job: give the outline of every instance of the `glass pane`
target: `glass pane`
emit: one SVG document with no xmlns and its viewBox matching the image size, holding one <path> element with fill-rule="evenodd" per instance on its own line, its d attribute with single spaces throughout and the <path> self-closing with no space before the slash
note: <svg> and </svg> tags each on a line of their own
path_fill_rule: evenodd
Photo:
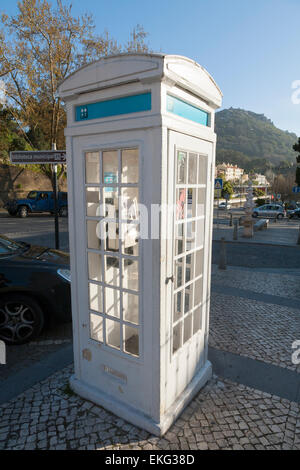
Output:
<svg viewBox="0 0 300 470">
<path fill-rule="evenodd" d="M 139 174 L 138 153 L 138 149 L 127 149 L 122 151 L 122 183 L 138 183 L 139 179 Z"/>
<path fill-rule="evenodd" d="M 102 290 L 102 286 L 93 283 L 89 283 L 89 303 L 90 309 L 101 313 L 103 312 L 103 305 Z"/>
<path fill-rule="evenodd" d="M 177 151 L 177 184 L 185 184 L 186 182 L 186 168 L 187 154 L 184 152 Z"/>
<path fill-rule="evenodd" d="M 138 266 L 138 261 L 128 260 L 130 259 L 124 259 L 123 262 L 123 288 L 127 288 L 126 289 L 138 291 L 139 287 Z"/>
<path fill-rule="evenodd" d="M 100 182 L 100 165 L 99 152 L 91 152 L 85 154 L 86 177 L 86 183 L 94 183 L 99 184 Z"/>
<path fill-rule="evenodd" d="M 194 318 L 193 319 L 193 334 L 194 334 L 202 328 L 202 306 L 200 306 L 196 308 L 196 309 L 193 313 Z"/>
<path fill-rule="evenodd" d="M 176 190 L 176 219 L 179 220 L 184 219 L 186 216 L 186 194 L 187 190 L 184 188 L 179 188 L 177 189 Z"/>
<path fill-rule="evenodd" d="M 197 199 L 197 217 L 206 215 L 205 214 L 205 205 L 206 189 L 204 188 L 201 188 L 197 189 L 198 196 Z"/>
<path fill-rule="evenodd" d="M 207 182 L 207 156 L 199 155 L 198 158 L 198 179 L 197 183 L 200 184 L 206 184 Z"/>
<path fill-rule="evenodd" d="M 178 323 L 173 329 L 173 353 L 175 353 L 181 346 L 181 337 L 182 327 L 182 323 Z"/>
<path fill-rule="evenodd" d="M 183 258 L 180 259 L 175 261 L 175 287 L 176 289 L 182 286 L 184 281 L 183 276 Z"/>
<path fill-rule="evenodd" d="M 182 292 L 184 291 L 181 291 L 176 294 L 175 293 L 174 302 L 174 311 L 173 322 L 175 322 L 180 319 L 180 318 L 182 315 Z"/>
<path fill-rule="evenodd" d="M 103 342 L 103 319 L 101 316 L 91 313 L 90 316 L 90 337 L 95 340 L 99 342 Z"/>
<path fill-rule="evenodd" d="M 103 157 L 103 183 L 105 184 L 118 183 L 118 151 L 105 151 L 102 153 Z"/>
<path fill-rule="evenodd" d="M 132 327 L 125 324 L 124 329 L 124 351 L 128 353 L 132 354 L 136 356 L 139 356 L 139 334 L 138 329 Z"/>
<path fill-rule="evenodd" d="M 203 274 L 203 261 L 204 251 L 203 249 L 196 251 L 196 256 L 195 273 L 195 277 L 197 277 L 201 274 Z"/>
<path fill-rule="evenodd" d="M 133 220 L 137 220 L 139 215 L 138 212 L 138 188 L 126 188 L 126 187 L 121 189 L 121 218 L 124 219 Z"/>
<path fill-rule="evenodd" d="M 203 289 L 203 282 L 202 278 L 200 278 L 195 282 L 194 291 L 195 292 L 194 299 L 194 306 L 195 306 L 199 305 L 202 301 Z"/>
<path fill-rule="evenodd" d="M 122 224 L 122 235 L 123 253 L 128 254 L 126 255 L 138 256 L 138 252 L 139 230 L 139 225 L 132 222 L 133 223 L 126 224 Z"/>
<path fill-rule="evenodd" d="M 183 249 L 184 233 L 184 224 L 179 224 L 175 226 L 175 255 L 179 255 L 183 253 Z"/>
<path fill-rule="evenodd" d="M 195 188 L 189 188 L 188 191 L 188 199 L 187 214 L 187 218 L 192 218 L 196 217 L 197 199 L 196 195 L 197 189 Z"/>
<path fill-rule="evenodd" d="M 120 349 L 120 325 L 118 322 L 108 319 L 106 319 L 106 324 L 105 322 L 106 328 L 106 344 L 110 346 L 115 348 Z"/>
<path fill-rule="evenodd" d="M 119 224 L 115 222 L 108 222 L 105 224 L 106 234 L 106 251 L 118 251 L 119 249 Z"/>
<path fill-rule="evenodd" d="M 203 246 L 204 242 L 204 233 L 205 223 L 204 219 L 200 219 L 196 221 L 196 246 L 199 247 Z"/>
<path fill-rule="evenodd" d="M 101 241 L 99 237 L 101 236 L 100 231 L 100 223 L 97 221 L 92 220 L 88 220 L 87 223 L 87 244 L 88 248 L 96 249 L 100 249 L 101 247 Z"/>
<path fill-rule="evenodd" d="M 119 286 L 120 280 L 120 275 L 119 258 L 110 256 L 105 256 L 105 283 L 108 284 L 115 286 Z"/>
<path fill-rule="evenodd" d="M 196 184 L 197 182 L 197 154 L 193 153 L 189 153 L 188 175 L 188 183 L 192 184 Z"/>
<path fill-rule="evenodd" d="M 104 190 L 105 216 L 111 219 L 117 219 L 119 214 L 118 199 L 118 188 L 116 187 L 105 187 Z"/>
<path fill-rule="evenodd" d="M 139 324 L 139 296 L 134 294 L 126 293 L 128 292 L 123 292 L 123 316 L 124 320 L 132 323 Z"/>
<path fill-rule="evenodd" d="M 185 288 L 185 292 L 184 307 L 184 312 L 186 313 L 192 309 L 193 307 L 193 303 L 192 305 L 193 299 L 193 284 L 191 284 Z"/>
<path fill-rule="evenodd" d="M 190 314 L 185 318 L 184 323 L 184 332 L 183 343 L 184 343 L 190 339 L 192 335 L 192 314 Z"/>
<path fill-rule="evenodd" d="M 88 275 L 90 280 L 98 281 L 101 282 L 102 280 L 102 256 L 99 254 L 91 252 L 88 252 Z"/>
<path fill-rule="evenodd" d="M 106 315 L 112 316 L 118 318 L 120 318 L 120 291 L 117 289 L 107 288 L 106 286 L 105 291 L 105 311 Z"/>
<path fill-rule="evenodd" d="M 89 187 L 87 188 L 86 189 L 86 208 L 87 216 L 99 216 L 103 214 L 100 214 L 100 192 L 99 188 L 93 187 Z"/>
<path fill-rule="evenodd" d="M 186 262 L 185 279 L 185 283 L 187 283 L 193 279 L 194 277 L 194 264 L 195 254 L 193 253 L 191 254 L 186 256 Z"/>
<path fill-rule="evenodd" d="M 196 244 L 195 245 L 196 229 L 196 222 L 194 221 L 192 222 L 188 222 L 187 224 L 186 243 L 186 251 L 190 251 L 195 248 Z"/>
</svg>

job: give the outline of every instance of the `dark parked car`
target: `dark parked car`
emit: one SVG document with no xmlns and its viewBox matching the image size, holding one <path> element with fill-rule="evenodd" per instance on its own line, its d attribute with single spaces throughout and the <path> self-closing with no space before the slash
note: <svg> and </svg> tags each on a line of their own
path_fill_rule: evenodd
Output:
<svg viewBox="0 0 300 470">
<path fill-rule="evenodd" d="M 5 205 L 6 209 L 10 215 L 17 215 L 23 218 L 26 217 L 30 213 L 40 213 L 47 212 L 54 213 L 54 195 L 53 191 L 30 191 L 25 199 L 15 199 L 8 201 Z M 68 216 L 68 211 L 67 192 L 58 192 L 58 211 L 60 216 Z"/>
<path fill-rule="evenodd" d="M 288 217 L 289 219 L 294 218 L 300 218 L 300 208 L 296 208 L 298 209 L 290 210 L 288 212 Z"/>
<path fill-rule="evenodd" d="M 9 344 L 22 344 L 30 341 L 38 336 L 48 321 L 63 322 L 71 321 L 70 277 L 69 262 L 69 255 L 63 252 L 38 246 L 31 245 L 23 242 L 16 242 L 0 234 L 0 339 Z"/>
</svg>

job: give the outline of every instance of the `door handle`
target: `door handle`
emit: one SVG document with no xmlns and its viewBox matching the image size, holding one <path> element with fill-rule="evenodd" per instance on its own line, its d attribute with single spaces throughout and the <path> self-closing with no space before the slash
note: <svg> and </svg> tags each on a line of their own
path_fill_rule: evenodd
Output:
<svg viewBox="0 0 300 470">
<path fill-rule="evenodd" d="M 171 276 L 166 278 L 165 284 L 168 284 L 170 282 L 168 281 L 174 282 L 174 276 L 173 275 Z"/>
</svg>

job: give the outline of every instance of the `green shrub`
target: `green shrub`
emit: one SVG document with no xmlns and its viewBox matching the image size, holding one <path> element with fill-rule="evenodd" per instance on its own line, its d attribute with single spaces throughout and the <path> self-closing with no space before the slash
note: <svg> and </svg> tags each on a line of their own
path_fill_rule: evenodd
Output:
<svg viewBox="0 0 300 470">
<path fill-rule="evenodd" d="M 256 202 L 256 206 L 258 207 L 264 205 L 266 202 L 266 200 L 261 198 L 258 199 L 254 202 Z"/>
</svg>

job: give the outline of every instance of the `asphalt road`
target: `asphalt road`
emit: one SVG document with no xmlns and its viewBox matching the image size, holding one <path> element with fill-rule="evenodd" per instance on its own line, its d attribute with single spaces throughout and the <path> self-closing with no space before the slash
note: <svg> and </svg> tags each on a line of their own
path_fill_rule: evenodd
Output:
<svg viewBox="0 0 300 470">
<path fill-rule="evenodd" d="M 227 264 L 233 266 L 265 268 L 300 269 L 300 246 L 286 246 L 264 245 L 252 243 L 226 242 Z M 47 215 L 32 215 L 25 219 L 21 219 L 16 217 L 9 217 L 4 213 L 0 213 L 0 233 L 8 236 L 16 240 L 20 240 L 34 244 L 53 248 L 55 247 L 54 224 L 54 218 Z M 59 218 L 60 232 L 60 248 L 65 251 L 69 251 L 68 228 L 68 222 L 66 218 Z M 219 264 L 219 255 L 220 241 L 214 241 L 212 259 L 215 264 Z"/>
<path fill-rule="evenodd" d="M 226 251 L 227 265 L 232 266 L 248 267 L 253 268 L 300 269 L 300 246 L 288 246 L 260 244 L 253 243 L 226 242 Z M 220 241 L 213 241 L 213 248 L 212 259 L 214 264 L 218 264 L 220 256 Z"/>
<path fill-rule="evenodd" d="M 21 218 L 8 216 L 6 213 L 2 212 L 0 215 L 0 233 L 13 239 L 27 242 L 33 244 L 53 248 L 55 248 L 55 241 L 54 220 L 53 216 L 37 214 L 32 214 L 22 220 Z M 60 250 L 69 251 L 68 226 L 68 219 L 59 217 L 59 222 Z"/>
</svg>

